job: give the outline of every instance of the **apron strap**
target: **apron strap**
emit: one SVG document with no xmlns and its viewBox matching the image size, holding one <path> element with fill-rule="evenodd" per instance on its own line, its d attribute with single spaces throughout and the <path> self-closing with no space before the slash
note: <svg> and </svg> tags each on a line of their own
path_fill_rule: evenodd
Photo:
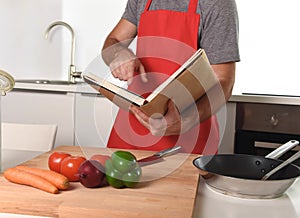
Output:
<svg viewBox="0 0 300 218">
<path fill-rule="evenodd" d="M 191 13 L 195 13 L 196 15 L 197 10 L 198 0 L 190 0 L 190 2 L 188 8 L 188 12 Z"/>
<path fill-rule="evenodd" d="M 191 13 L 196 13 L 197 10 L 198 0 L 190 0 L 188 8 L 188 12 Z M 148 0 L 145 7 L 144 12 L 148 11 L 152 2 L 152 0 Z"/>
<path fill-rule="evenodd" d="M 148 11 L 150 6 L 152 2 L 152 0 L 148 0 L 145 7 L 144 12 Z"/>
</svg>

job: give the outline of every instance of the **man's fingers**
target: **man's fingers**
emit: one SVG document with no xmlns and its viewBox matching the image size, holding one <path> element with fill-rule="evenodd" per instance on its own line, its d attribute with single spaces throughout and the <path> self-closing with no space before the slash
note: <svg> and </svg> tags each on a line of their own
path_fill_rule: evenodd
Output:
<svg viewBox="0 0 300 218">
<path fill-rule="evenodd" d="M 137 108 L 136 107 L 131 105 L 129 109 L 130 109 L 130 110 L 134 115 L 138 121 L 148 129 L 149 129 L 149 117 L 147 116 Z"/>
<path fill-rule="evenodd" d="M 162 118 L 157 118 L 159 119 L 155 118 L 157 119 L 150 118 L 149 122 L 150 130 L 151 133 L 156 136 L 162 136 L 164 135 L 167 128 L 167 123 L 165 118 L 164 117 Z"/>
<path fill-rule="evenodd" d="M 172 100 L 169 100 L 168 103 L 168 111 L 173 113 L 178 114 L 178 117 L 180 117 L 179 112 L 175 104 Z"/>
<path fill-rule="evenodd" d="M 141 77 L 142 81 L 146 83 L 147 81 L 148 83 L 148 81 L 144 67 L 142 64 L 140 64 L 139 69 L 139 70 Z"/>
</svg>

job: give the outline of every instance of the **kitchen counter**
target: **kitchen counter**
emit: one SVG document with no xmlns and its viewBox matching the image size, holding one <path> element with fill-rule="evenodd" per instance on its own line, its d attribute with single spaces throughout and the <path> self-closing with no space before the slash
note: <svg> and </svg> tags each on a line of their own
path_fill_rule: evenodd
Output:
<svg viewBox="0 0 300 218">
<path fill-rule="evenodd" d="M 14 90 L 33 90 L 40 91 L 59 92 L 79 93 L 85 93 L 94 94 L 92 93 L 98 94 L 98 92 L 92 88 L 92 87 L 85 83 L 81 82 L 74 84 L 67 85 L 57 84 L 44 84 L 32 83 L 20 82 L 16 82 L 15 85 Z"/>
<path fill-rule="evenodd" d="M 300 180 L 298 179 L 287 191 L 284 195 L 278 198 L 272 199 L 250 199 L 234 197 L 226 195 L 219 193 L 212 189 L 202 180 L 200 181 L 199 186 L 197 198 L 195 206 L 195 211 L 198 215 L 198 217 L 205 218 L 215 218 L 219 217 L 226 218 L 291 218 L 300 218 Z"/>
<path fill-rule="evenodd" d="M 230 97 L 229 102 L 237 102 L 256 103 L 261 103 L 274 104 L 293 105 L 300 105 L 300 96 L 290 96 L 270 95 L 265 95 L 247 94 L 234 94 Z"/>
<path fill-rule="evenodd" d="M 192 217 L 194 204 L 196 196 L 198 180 L 199 178 L 197 169 L 191 164 L 196 155 L 191 155 L 179 153 L 164 158 L 164 161 L 151 165 L 143 167 L 143 182 L 137 187 L 133 189 L 117 189 L 107 186 L 93 189 L 85 188 L 78 182 L 71 183 L 70 189 L 55 195 L 31 187 L 10 183 L 0 174 L 0 213 L 9 213 L 56 217 L 181 217 Z M 73 146 L 63 146 L 55 148 L 55 150 L 68 152 L 74 155 L 84 155 L 89 158 L 94 153 L 110 154 L 112 150 L 101 148 L 97 148 Z M 50 152 L 41 155 L 23 164 L 25 165 L 42 168 L 47 168 L 47 160 Z M 139 158 L 147 156 L 154 152 L 140 151 L 131 151 Z"/>
<path fill-rule="evenodd" d="M 62 85 L 46 84 L 42 84 L 26 83 L 16 82 L 15 88 L 13 89 L 18 90 L 34 90 L 41 91 L 66 92 L 81 93 L 94 94 L 98 94 L 98 92 L 96 91 L 91 87 L 85 83 L 80 82 L 80 83 L 72 85 Z M 244 94 L 234 93 L 229 100 L 229 102 L 238 102 L 261 103 L 278 104 L 295 105 L 300 105 L 300 96 L 291 96 L 269 95 L 264 95 L 248 94 Z"/>
<path fill-rule="evenodd" d="M 50 194 L 34 188 L 11 183 L 7 181 L 0 174 L 0 213 L 7 213 L 54 217 L 173 217 L 214 218 L 218 217 L 227 218 L 265 218 L 267 217 L 278 218 L 286 217 L 291 218 L 300 218 L 300 179 L 281 197 L 274 199 L 247 199 L 228 196 L 217 192 L 211 189 L 198 174 L 198 170 L 191 164 L 196 155 L 177 154 L 172 156 L 164 157 L 165 161 L 145 167 L 143 169 L 143 178 L 144 182 L 134 189 L 115 189 L 110 186 L 92 189 L 83 187 L 80 183 L 71 183 L 71 188 L 56 195 Z M 85 155 L 87 158 L 96 153 L 111 154 L 112 150 L 101 148 L 96 148 L 72 146 L 61 146 L 54 150 L 68 152 L 74 155 Z M 51 152 L 47 152 L 23 164 L 34 167 L 47 168 L 47 158 Z M 145 151 L 132 151 L 139 159 L 153 153 Z"/>
<path fill-rule="evenodd" d="M 5 170 L 6 169 L 22 163 L 26 161 L 30 160 L 44 152 L 40 151 L 25 150 L 7 149 L 1 149 L 0 154 L 1 152 L 0 172 Z"/>
</svg>

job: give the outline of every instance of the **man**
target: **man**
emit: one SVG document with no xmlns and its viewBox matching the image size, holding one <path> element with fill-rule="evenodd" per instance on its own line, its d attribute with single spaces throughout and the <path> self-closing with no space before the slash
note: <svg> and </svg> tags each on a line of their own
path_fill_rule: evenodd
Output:
<svg viewBox="0 0 300 218">
<path fill-rule="evenodd" d="M 159 150 L 181 144 L 184 152 L 201 153 L 216 153 L 219 140 L 218 124 L 214 114 L 229 98 L 234 84 L 235 74 L 235 62 L 239 61 L 238 40 L 238 19 L 236 7 L 234 0 L 129 0 L 122 18 L 105 40 L 102 52 L 103 59 L 110 67 L 114 77 L 128 82 L 128 89 L 137 92 L 142 95 L 146 95 L 177 69 L 183 63 L 177 63 L 169 57 L 184 56 L 186 60 L 192 53 L 190 48 L 194 51 L 200 47 L 204 49 L 220 84 L 212 91 L 208 90 L 205 96 L 198 100 L 194 106 L 181 113 L 179 113 L 174 103 L 169 100 L 167 112 L 162 119 L 155 119 L 147 116 L 135 106 L 130 107 L 130 113 L 120 110 L 117 117 L 108 143 L 108 147 L 132 149 Z M 135 55 L 128 47 L 130 43 L 137 35 L 137 51 Z M 158 51 L 154 55 L 150 51 Z"/>
</svg>

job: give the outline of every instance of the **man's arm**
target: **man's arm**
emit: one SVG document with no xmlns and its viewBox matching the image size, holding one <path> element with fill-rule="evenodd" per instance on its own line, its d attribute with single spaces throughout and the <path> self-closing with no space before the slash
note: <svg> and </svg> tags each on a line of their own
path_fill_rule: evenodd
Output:
<svg viewBox="0 0 300 218">
<path fill-rule="evenodd" d="M 146 115 L 136 107 L 132 105 L 131 110 L 136 117 L 144 126 L 150 130 L 152 134 L 157 136 L 168 135 L 178 135 L 187 131 L 196 125 L 208 119 L 213 114 L 217 112 L 227 101 L 231 95 L 234 83 L 235 77 L 235 62 L 213 65 L 212 66 L 218 80 L 219 80 L 219 84 L 214 87 L 210 90 L 200 99 L 196 103 L 196 111 L 195 107 L 191 107 L 185 111 L 180 115 L 176 107 L 172 101 L 169 101 L 168 106 L 168 111 L 162 119 L 152 119 Z"/>
<path fill-rule="evenodd" d="M 231 63 L 227 63 L 212 65 L 212 67 L 214 71 L 219 82 L 219 84 L 212 89 L 208 91 L 208 92 L 203 98 L 199 99 L 197 103 L 197 107 L 199 112 L 200 122 L 202 122 L 209 118 L 212 114 L 214 114 L 227 102 L 231 95 L 235 80 L 235 62 L 229 62 Z"/>
<path fill-rule="evenodd" d="M 139 60 L 135 55 L 128 47 L 136 35 L 137 33 L 137 27 L 133 24 L 125 19 L 121 19 L 105 40 L 102 50 L 102 57 L 105 63 L 109 66 L 113 76 L 121 80 L 131 82 L 134 72 L 141 72 L 141 77 L 144 82 L 147 82 L 145 71 L 143 66 Z"/>
<path fill-rule="evenodd" d="M 123 49 L 127 48 L 137 33 L 137 29 L 136 26 L 125 19 L 121 19 L 118 23 L 109 34 L 106 39 L 102 48 L 102 52 L 101 53 L 104 60 L 107 65 L 109 65 L 113 60 L 116 55 L 116 53 Z"/>
</svg>

